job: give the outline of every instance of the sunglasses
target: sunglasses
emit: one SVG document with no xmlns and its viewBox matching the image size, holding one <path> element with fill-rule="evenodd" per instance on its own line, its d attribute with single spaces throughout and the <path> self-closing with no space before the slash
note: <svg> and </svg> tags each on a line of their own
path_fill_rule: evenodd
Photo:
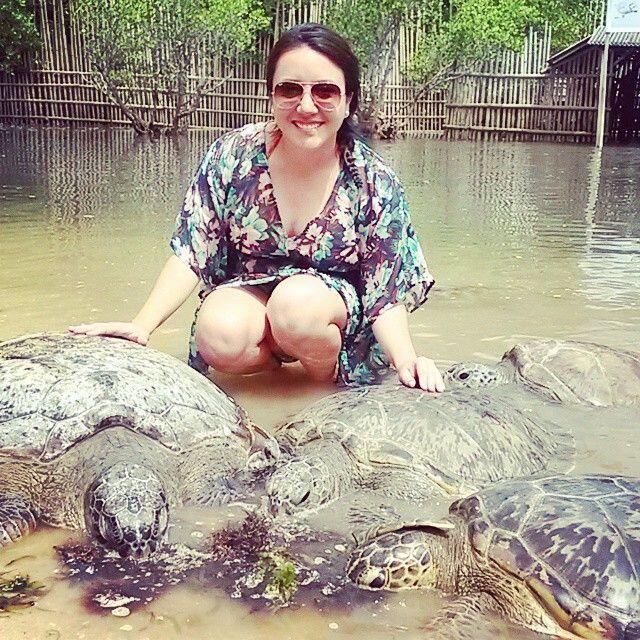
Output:
<svg viewBox="0 0 640 640">
<path fill-rule="evenodd" d="M 331 83 L 324 82 L 316 83 L 305 83 L 286 81 L 275 85 L 272 92 L 272 98 L 276 107 L 283 109 L 290 109 L 299 104 L 304 96 L 305 87 L 310 87 L 310 94 L 313 102 L 319 108 L 327 111 L 336 109 L 339 105 L 342 97 L 342 90 L 338 85 Z"/>
</svg>

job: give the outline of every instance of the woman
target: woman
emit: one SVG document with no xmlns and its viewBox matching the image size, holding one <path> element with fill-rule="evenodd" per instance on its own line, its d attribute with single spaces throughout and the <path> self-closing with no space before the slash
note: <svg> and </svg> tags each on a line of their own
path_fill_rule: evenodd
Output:
<svg viewBox="0 0 640 640">
<path fill-rule="evenodd" d="M 273 113 L 273 122 L 249 125 L 221 136 L 209 149 L 188 191 L 171 243 L 174 254 L 166 263 L 145 305 L 131 323 L 98 323 L 70 328 L 76 333 L 119 336 L 145 345 L 151 332 L 167 319 L 201 283 L 201 302 L 192 331 L 189 363 L 203 372 L 210 366 L 220 371 L 244 374 L 278 368 L 283 361 L 299 360 L 310 377 L 324 381 L 336 377 L 345 384 L 371 383 L 391 364 L 403 384 L 429 391 L 443 391 L 443 381 L 432 359 L 417 356 L 408 331 L 407 312 L 422 305 L 433 282 L 410 222 L 402 189 L 392 170 L 357 136 L 353 115 L 358 107 L 360 67 L 346 40 L 322 25 L 308 24 L 294 27 L 275 44 L 267 63 L 267 85 Z"/>
</svg>

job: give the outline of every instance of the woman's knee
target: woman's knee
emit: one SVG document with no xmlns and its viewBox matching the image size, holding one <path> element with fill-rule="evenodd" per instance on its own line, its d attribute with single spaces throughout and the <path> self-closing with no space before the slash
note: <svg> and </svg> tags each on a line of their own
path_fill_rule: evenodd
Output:
<svg viewBox="0 0 640 640">
<path fill-rule="evenodd" d="M 231 322 L 229 318 L 224 318 L 217 316 L 198 319 L 196 323 L 195 338 L 196 345 L 198 350 L 207 363 L 215 368 L 219 368 L 229 361 L 230 362 L 242 357 L 249 345 L 248 335 L 235 323 Z"/>
<path fill-rule="evenodd" d="M 326 332 L 328 325 L 336 324 L 341 330 L 346 322 L 346 309 L 341 297 L 337 292 L 329 288 L 315 276 L 307 275 L 298 275 L 286 279 L 275 288 L 267 304 L 267 316 L 274 339 L 285 336 L 290 340 L 302 341 L 318 337 Z"/>
<path fill-rule="evenodd" d="M 243 309 L 224 304 L 213 304 L 207 299 L 199 312 L 195 330 L 195 341 L 197 349 L 208 364 L 216 369 L 224 370 L 231 366 L 235 369 L 245 358 L 247 353 L 253 351 L 264 337 L 264 306 L 261 311 L 262 318 L 256 316 L 255 309 L 253 314 L 244 313 Z"/>
</svg>

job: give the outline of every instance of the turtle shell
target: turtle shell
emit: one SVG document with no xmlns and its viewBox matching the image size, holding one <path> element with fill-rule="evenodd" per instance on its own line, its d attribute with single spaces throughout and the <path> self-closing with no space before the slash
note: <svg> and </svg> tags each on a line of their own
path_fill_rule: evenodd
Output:
<svg viewBox="0 0 640 640">
<path fill-rule="evenodd" d="M 469 389 L 461 389 L 436 396 L 393 384 L 385 384 L 339 392 L 314 403 L 280 428 L 275 435 L 282 442 L 295 449 L 318 438 L 337 438 L 358 462 L 366 467 L 401 467 L 425 474 L 450 493 L 466 491 L 506 478 L 530 476 L 550 471 L 565 471 L 571 467 L 574 449 L 572 436 L 555 424 L 534 418 L 529 412 L 517 409 L 512 397 L 502 388 L 476 391 Z"/>
<path fill-rule="evenodd" d="M 581 637 L 622 638 L 636 637 L 632 631 L 640 617 L 640 481 L 620 476 L 553 477 L 531 481 L 510 481 L 498 484 L 480 493 L 454 503 L 449 511 L 467 522 L 470 541 L 475 552 L 525 582 L 537 599 L 564 628 Z"/>
<path fill-rule="evenodd" d="M 516 345 L 503 356 L 502 363 L 507 366 L 514 367 L 518 378 L 551 398 L 565 402 L 584 403 L 601 406 L 640 404 L 640 355 L 594 343 L 557 340 L 537 340 Z"/>
<path fill-rule="evenodd" d="M 57 334 L 45 334 L 20 338 L 0 344 L 0 453 L 49 461 L 62 454 L 71 446 L 105 428 L 116 425 L 127 427 L 154 440 L 173 451 L 181 451 L 210 436 L 235 436 L 252 445 L 258 434 L 241 408 L 209 380 L 169 355 L 121 339 Z"/>
</svg>

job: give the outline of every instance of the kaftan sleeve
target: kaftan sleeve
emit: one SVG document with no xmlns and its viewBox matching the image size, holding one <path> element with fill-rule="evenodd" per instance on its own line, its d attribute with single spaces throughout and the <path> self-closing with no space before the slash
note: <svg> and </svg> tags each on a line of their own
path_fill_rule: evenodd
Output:
<svg viewBox="0 0 640 640">
<path fill-rule="evenodd" d="M 227 239 L 227 218 L 225 211 L 226 183 L 225 176 L 230 163 L 225 148 L 223 138 L 219 138 L 211 147 L 202 161 L 187 191 L 182 208 L 176 219 L 175 229 L 170 242 L 170 246 L 176 255 L 198 276 L 205 286 L 213 286 L 224 280 L 226 273 L 228 244 Z"/>
<path fill-rule="evenodd" d="M 370 197 L 370 211 L 367 228 L 363 230 L 364 246 L 361 263 L 361 278 L 363 286 L 363 311 L 365 324 L 372 324 L 381 312 L 398 303 L 403 303 L 409 312 L 418 308 L 426 301 L 428 292 L 434 283 L 412 225 L 403 189 L 393 173 L 384 171 L 375 176 Z"/>
</svg>

